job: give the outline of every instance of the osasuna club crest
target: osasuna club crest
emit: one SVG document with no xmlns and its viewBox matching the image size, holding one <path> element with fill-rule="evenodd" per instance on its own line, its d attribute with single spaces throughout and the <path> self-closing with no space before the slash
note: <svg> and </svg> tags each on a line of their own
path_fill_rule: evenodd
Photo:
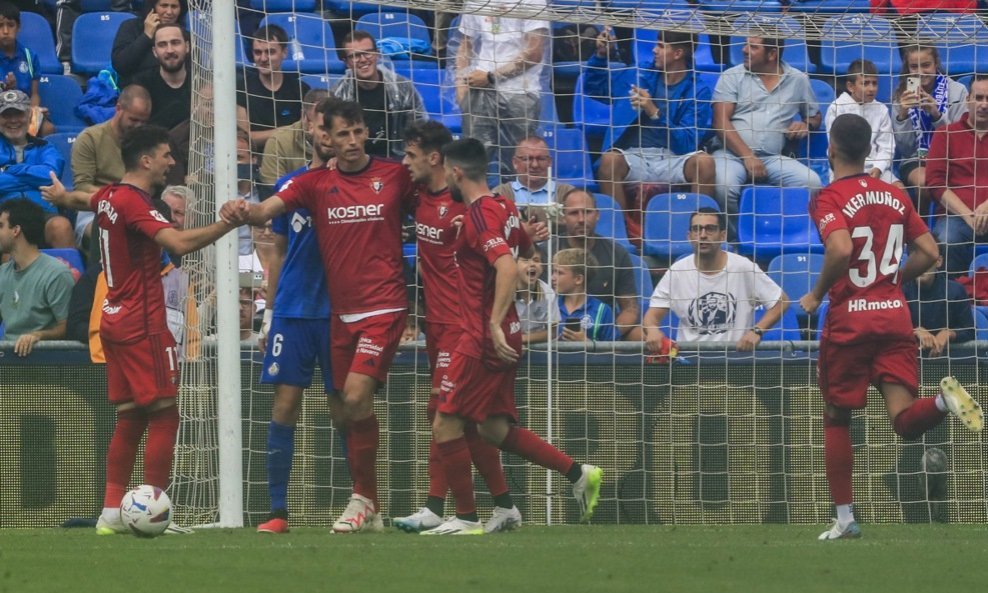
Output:
<svg viewBox="0 0 988 593">
<path fill-rule="evenodd" d="M 444 218 L 445 216 L 448 212 L 448 207 L 445 205 L 440 205 L 438 209 L 438 213 L 440 218 Z"/>
<path fill-rule="evenodd" d="M 384 186 L 383 181 L 379 178 L 372 178 L 370 185 L 371 189 L 376 193 L 380 193 Z"/>
</svg>

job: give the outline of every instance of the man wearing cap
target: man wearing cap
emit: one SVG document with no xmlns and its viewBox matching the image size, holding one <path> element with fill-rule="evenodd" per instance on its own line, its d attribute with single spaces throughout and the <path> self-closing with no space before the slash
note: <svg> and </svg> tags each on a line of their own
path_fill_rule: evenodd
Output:
<svg viewBox="0 0 988 593">
<path fill-rule="evenodd" d="M 50 172 L 60 176 L 65 165 L 64 159 L 56 148 L 44 140 L 27 135 L 31 108 L 30 98 L 21 90 L 8 90 L 0 93 L 0 202 L 11 198 L 22 197 L 29 199 L 41 206 L 46 216 L 44 237 L 48 247 L 63 248 L 73 248 L 75 244 L 72 224 L 65 216 L 59 215 L 57 208 L 43 199 L 39 187 L 51 184 Z"/>
</svg>

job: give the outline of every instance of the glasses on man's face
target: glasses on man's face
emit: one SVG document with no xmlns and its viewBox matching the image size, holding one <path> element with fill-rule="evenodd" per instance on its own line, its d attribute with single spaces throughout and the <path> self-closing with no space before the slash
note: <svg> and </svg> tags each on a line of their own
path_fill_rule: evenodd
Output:
<svg viewBox="0 0 988 593">
<path fill-rule="evenodd" d="M 356 62 L 369 60 L 373 58 L 377 53 L 370 51 L 354 51 L 346 54 L 346 61 Z"/>
<path fill-rule="evenodd" d="M 528 163 L 532 163 L 547 164 L 550 160 L 550 156 L 538 155 L 540 156 L 532 155 L 527 155 L 523 156 L 515 156 L 514 158 L 522 162 Z"/>
<path fill-rule="evenodd" d="M 712 224 L 708 225 L 692 225 L 689 229 L 692 233 L 696 234 L 700 234 L 705 231 L 708 234 L 715 234 L 721 232 L 719 225 Z"/>
</svg>

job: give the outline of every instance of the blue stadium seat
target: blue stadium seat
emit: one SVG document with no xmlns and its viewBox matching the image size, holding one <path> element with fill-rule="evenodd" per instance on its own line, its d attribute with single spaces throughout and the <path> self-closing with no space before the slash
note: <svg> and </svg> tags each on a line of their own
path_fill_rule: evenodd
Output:
<svg viewBox="0 0 988 593">
<path fill-rule="evenodd" d="M 836 98 L 836 93 L 834 87 L 822 80 L 816 79 L 811 79 L 811 87 L 818 102 L 822 115 L 825 115 L 826 109 Z"/>
<path fill-rule="evenodd" d="M 612 197 L 606 194 L 594 193 L 596 205 L 599 214 L 599 218 L 596 227 L 596 233 L 600 236 L 612 239 L 626 249 L 633 256 L 637 250 L 628 238 L 624 214 Z"/>
<path fill-rule="evenodd" d="M 68 133 L 80 131 L 88 126 L 87 122 L 75 114 L 75 107 L 82 99 L 83 93 L 79 85 L 74 78 L 65 75 L 47 74 L 41 76 L 39 80 L 39 93 L 41 104 L 48 108 L 48 117 L 58 132 Z"/>
<path fill-rule="evenodd" d="M 361 15 L 354 25 L 354 29 L 365 31 L 373 36 L 376 41 L 387 37 L 416 39 L 424 41 L 431 45 L 431 37 L 430 30 L 422 19 L 416 15 L 405 12 L 380 11 Z"/>
<path fill-rule="evenodd" d="M 585 133 L 590 136 L 603 137 L 612 124 L 612 105 L 588 95 L 584 92 L 585 73 L 581 73 L 577 79 L 574 92 L 573 109 L 573 118 L 576 125 L 582 127 Z M 620 134 L 615 129 L 614 134 Z M 627 97 L 619 100 L 627 100 Z"/>
<path fill-rule="evenodd" d="M 212 25 L 209 19 L 209 13 L 203 13 L 202 11 L 192 10 L 186 16 L 190 33 L 195 35 L 198 30 L 204 36 L 206 31 L 212 31 Z M 238 66 L 243 66 L 251 64 L 252 60 L 248 57 L 245 51 L 245 41 L 240 31 L 239 21 L 234 20 L 234 33 L 236 40 L 234 45 L 235 53 L 235 61 Z"/>
<path fill-rule="evenodd" d="M 899 81 L 899 77 L 897 73 L 895 74 L 880 74 L 878 78 L 878 91 L 876 100 L 887 105 L 891 103 L 894 93 Z M 838 82 L 838 88 L 842 94 L 845 90 L 844 81 Z"/>
<path fill-rule="evenodd" d="M 969 270 L 969 275 L 973 278 L 975 274 L 979 268 L 984 268 L 988 269 L 988 253 L 983 253 L 976 256 L 972 261 Z"/>
<path fill-rule="evenodd" d="M 988 37 L 988 26 L 975 14 L 924 14 L 919 16 L 917 27 L 917 35 L 922 39 L 933 40 L 933 44 L 937 47 L 942 65 L 948 74 L 954 76 L 973 73 L 981 69 L 988 60 L 988 48 L 984 45 Z"/>
<path fill-rule="evenodd" d="M 649 200 L 644 213 L 643 234 L 643 254 L 661 258 L 667 258 L 672 261 L 693 251 L 687 237 L 690 216 L 700 207 L 709 207 L 719 210 L 717 203 L 713 198 L 702 194 L 682 193 L 667 193 L 654 196 Z"/>
<path fill-rule="evenodd" d="M 337 46 L 329 22 L 314 14 L 276 13 L 267 15 L 261 22 L 259 26 L 278 25 L 286 31 L 290 39 L 289 54 L 283 65 L 285 71 L 296 71 L 305 74 L 343 73 L 345 67 L 337 52 Z"/>
<path fill-rule="evenodd" d="M 799 322 L 791 307 L 784 310 L 782 316 L 778 322 L 769 329 L 765 331 L 762 337 L 762 342 L 773 341 L 797 341 L 801 339 L 801 334 Z M 757 323 L 764 317 L 766 310 L 764 306 L 759 306 L 754 311 L 753 323 Z"/>
<path fill-rule="evenodd" d="M 592 191 L 596 191 L 598 186 L 593 176 L 588 150 L 582 132 L 575 128 L 565 128 L 560 125 L 550 125 L 543 130 L 542 135 L 553 154 L 553 165 L 552 176 L 558 182 L 566 183 Z"/>
<path fill-rule="evenodd" d="M 135 17 L 132 13 L 112 12 L 93 12 L 81 14 L 74 23 L 72 30 L 71 64 L 73 73 L 90 76 L 96 74 L 101 70 L 111 67 L 111 50 L 117 31 L 122 23 Z"/>
<path fill-rule="evenodd" d="M 669 338 L 675 341 L 677 338 L 679 323 L 678 316 L 670 309 L 660 324 L 661 331 Z"/>
<path fill-rule="evenodd" d="M 40 251 L 54 258 L 63 260 L 71 267 L 75 269 L 80 273 L 85 272 L 86 268 L 84 261 L 79 251 L 73 248 L 47 248 Z"/>
<path fill-rule="evenodd" d="M 807 211 L 810 195 L 806 188 L 756 186 L 745 188 L 741 195 L 738 218 L 739 253 L 753 257 L 757 260 L 769 260 L 783 253 L 822 253 L 823 246 Z"/>
<path fill-rule="evenodd" d="M 62 156 L 65 160 L 65 166 L 60 177 L 61 181 L 65 187 L 71 189 L 73 186 L 73 175 L 71 167 L 72 144 L 74 143 L 77 137 L 78 133 L 54 133 L 43 138 L 57 148 Z"/>
<path fill-rule="evenodd" d="M 973 312 L 973 314 L 975 325 L 975 340 L 980 341 L 988 340 L 988 316 L 981 310 L 976 307 Z"/>
<path fill-rule="evenodd" d="M 777 13 L 782 11 L 783 7 L 783 3 L 775 0 L 699 0 L 698 4 L 701 10 L 711 12 L 744 13 L 750 13 L 754 12 L 765 13 Z"/>
<path fill-rule="evenodd" d="M 113 0 L 80 0 L 80 4 L 81 12 L 85 13 L 96 12 L 107 12 L 112 10 Z"/>
<path fill-rule="evenodd" d="M 327 10 L 351 17 L 368 13 L 380 11 L 381 5 L 360 2 L 352 2 L 345 0 L 323 0 L 323 8 Z"/>
<path fill-rule="evenodd" d="M 827 155 L 827 150 L 829 141 L 827 133 L 822 120 L 820 129 L 810 131 L 805 148 L 806 164 L 820 175 L 821 179 L 826 183 L 829 179 L 830 171 Z M 827 111 L 835 99 L 835 93 L 834 88 L 824 81 L 816 79 L 811 79 L 811 86 L 816 97 L 822 118 L 826 117 Z"/>
<path fill-rule="evenodd" d="M 828 18 L 825 22 L 822 30 L 821 55 L 821 69 L 822 73 L 844 75 L 852 60 L 864 58 L 874 62 L 879 72 L 890 73 L 899 72 L 901 68 L 901 60 L 899 48 L 892 28 L 888 20 L 868 15 L 856 15 L 851 14 Z"/>
<path fill-rule="evenodd" d="M 55 42 L 51 27 L 46 19 L 39 14 L 30 12 L 21 12 L 21 24 L 17 39 L 33 53 L 38 57 L 41 74 L 63 74 L 63 68 L 55 51 Z"/>
<path fill-rule="evenodd" d="M 261 11 L 266 13 L 283 12 L 313 12 L 316 8 L 317 4 L 316 0 L 250 0 L 250 7 L 255 10 Z"/>
<path fill-rule="evenodd" d="M 870 5 L 869 0 L 790 0 L 788 10 L 791 12 L 821 14 L 826 14 L 867 13 L 870 9 Z"/>
<path fill-rule="evenodd" d="M 640 316 L 644 314 L 648 307 L 651 296 L 654 290 L 654 286 L 649 269 L 644 263 L 641 258 L 633 253 L 628 253 L 633 265 L 636 285 L 640 299 Z"/>
<path fill-rule="evenodd" d="M 823 267 L 824 255 L 817 253 L 808 253 L 806 254 L 786 254 L 775 257 L 769 264 L 767 271 L 768 276 L 783 289 L 790 300 L 788 310 L 794 314 L 797 319 L 806 319 L 808 316 L 797 301 L 814 287 Z"/>
<path fill-rule="evenodd" d="M 792 17 L 757 13 L 740 16 L 732 25 L 739 31 L 750 31 L 751 36 L 756 36 L 760 27 L 772 27 L 786 38 L 783 50 L 783 60 L 790 65 L 799 70 L 809 73 L 816 73 L 817 67 L 810 59 L 805 39 L 806 35 L 803 26 Z M 742 49 L 748 35 L 731 36 L 730 43 L 730 59 L 732 67 L 743 64 L 743 53 Z"/>
<path fill-rule="evenodd" d="M 300 79 L 308 85 L 312 89 L 331 89 L 342 77 L 342 75 L 326 75 L 309 74 L 300 76 Z"/>
<path fill-rule="evenodd" d="M 394 71 L 398 74 L 412 80 L 423 99 L 424 104 L 430 118 L 439 120 L 455 135 L 462 131 L 462 113 L 454 98 L 454 91 L 452 87 L 444 86 L 445 72 L 434 65 L 425 62 L 405 61 L 398 61 L 393 63 Z"/>
</svg>

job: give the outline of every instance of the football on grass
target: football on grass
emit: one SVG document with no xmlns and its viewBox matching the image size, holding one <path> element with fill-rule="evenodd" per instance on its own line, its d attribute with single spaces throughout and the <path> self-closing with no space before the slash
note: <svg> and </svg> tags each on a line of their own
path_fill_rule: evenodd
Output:
<svg viewBox="0 0 988 593">
<path fill-rule="evenodd" d="M 121 518 L 125 526 L 138 537 L 154 537 L 163 533 L 170 524 L 171 503 L 164 491 L 157 487 L 146 485 L 141 485 L 128 492 L 123 498 L 121 504 Z"/>
</svg>

